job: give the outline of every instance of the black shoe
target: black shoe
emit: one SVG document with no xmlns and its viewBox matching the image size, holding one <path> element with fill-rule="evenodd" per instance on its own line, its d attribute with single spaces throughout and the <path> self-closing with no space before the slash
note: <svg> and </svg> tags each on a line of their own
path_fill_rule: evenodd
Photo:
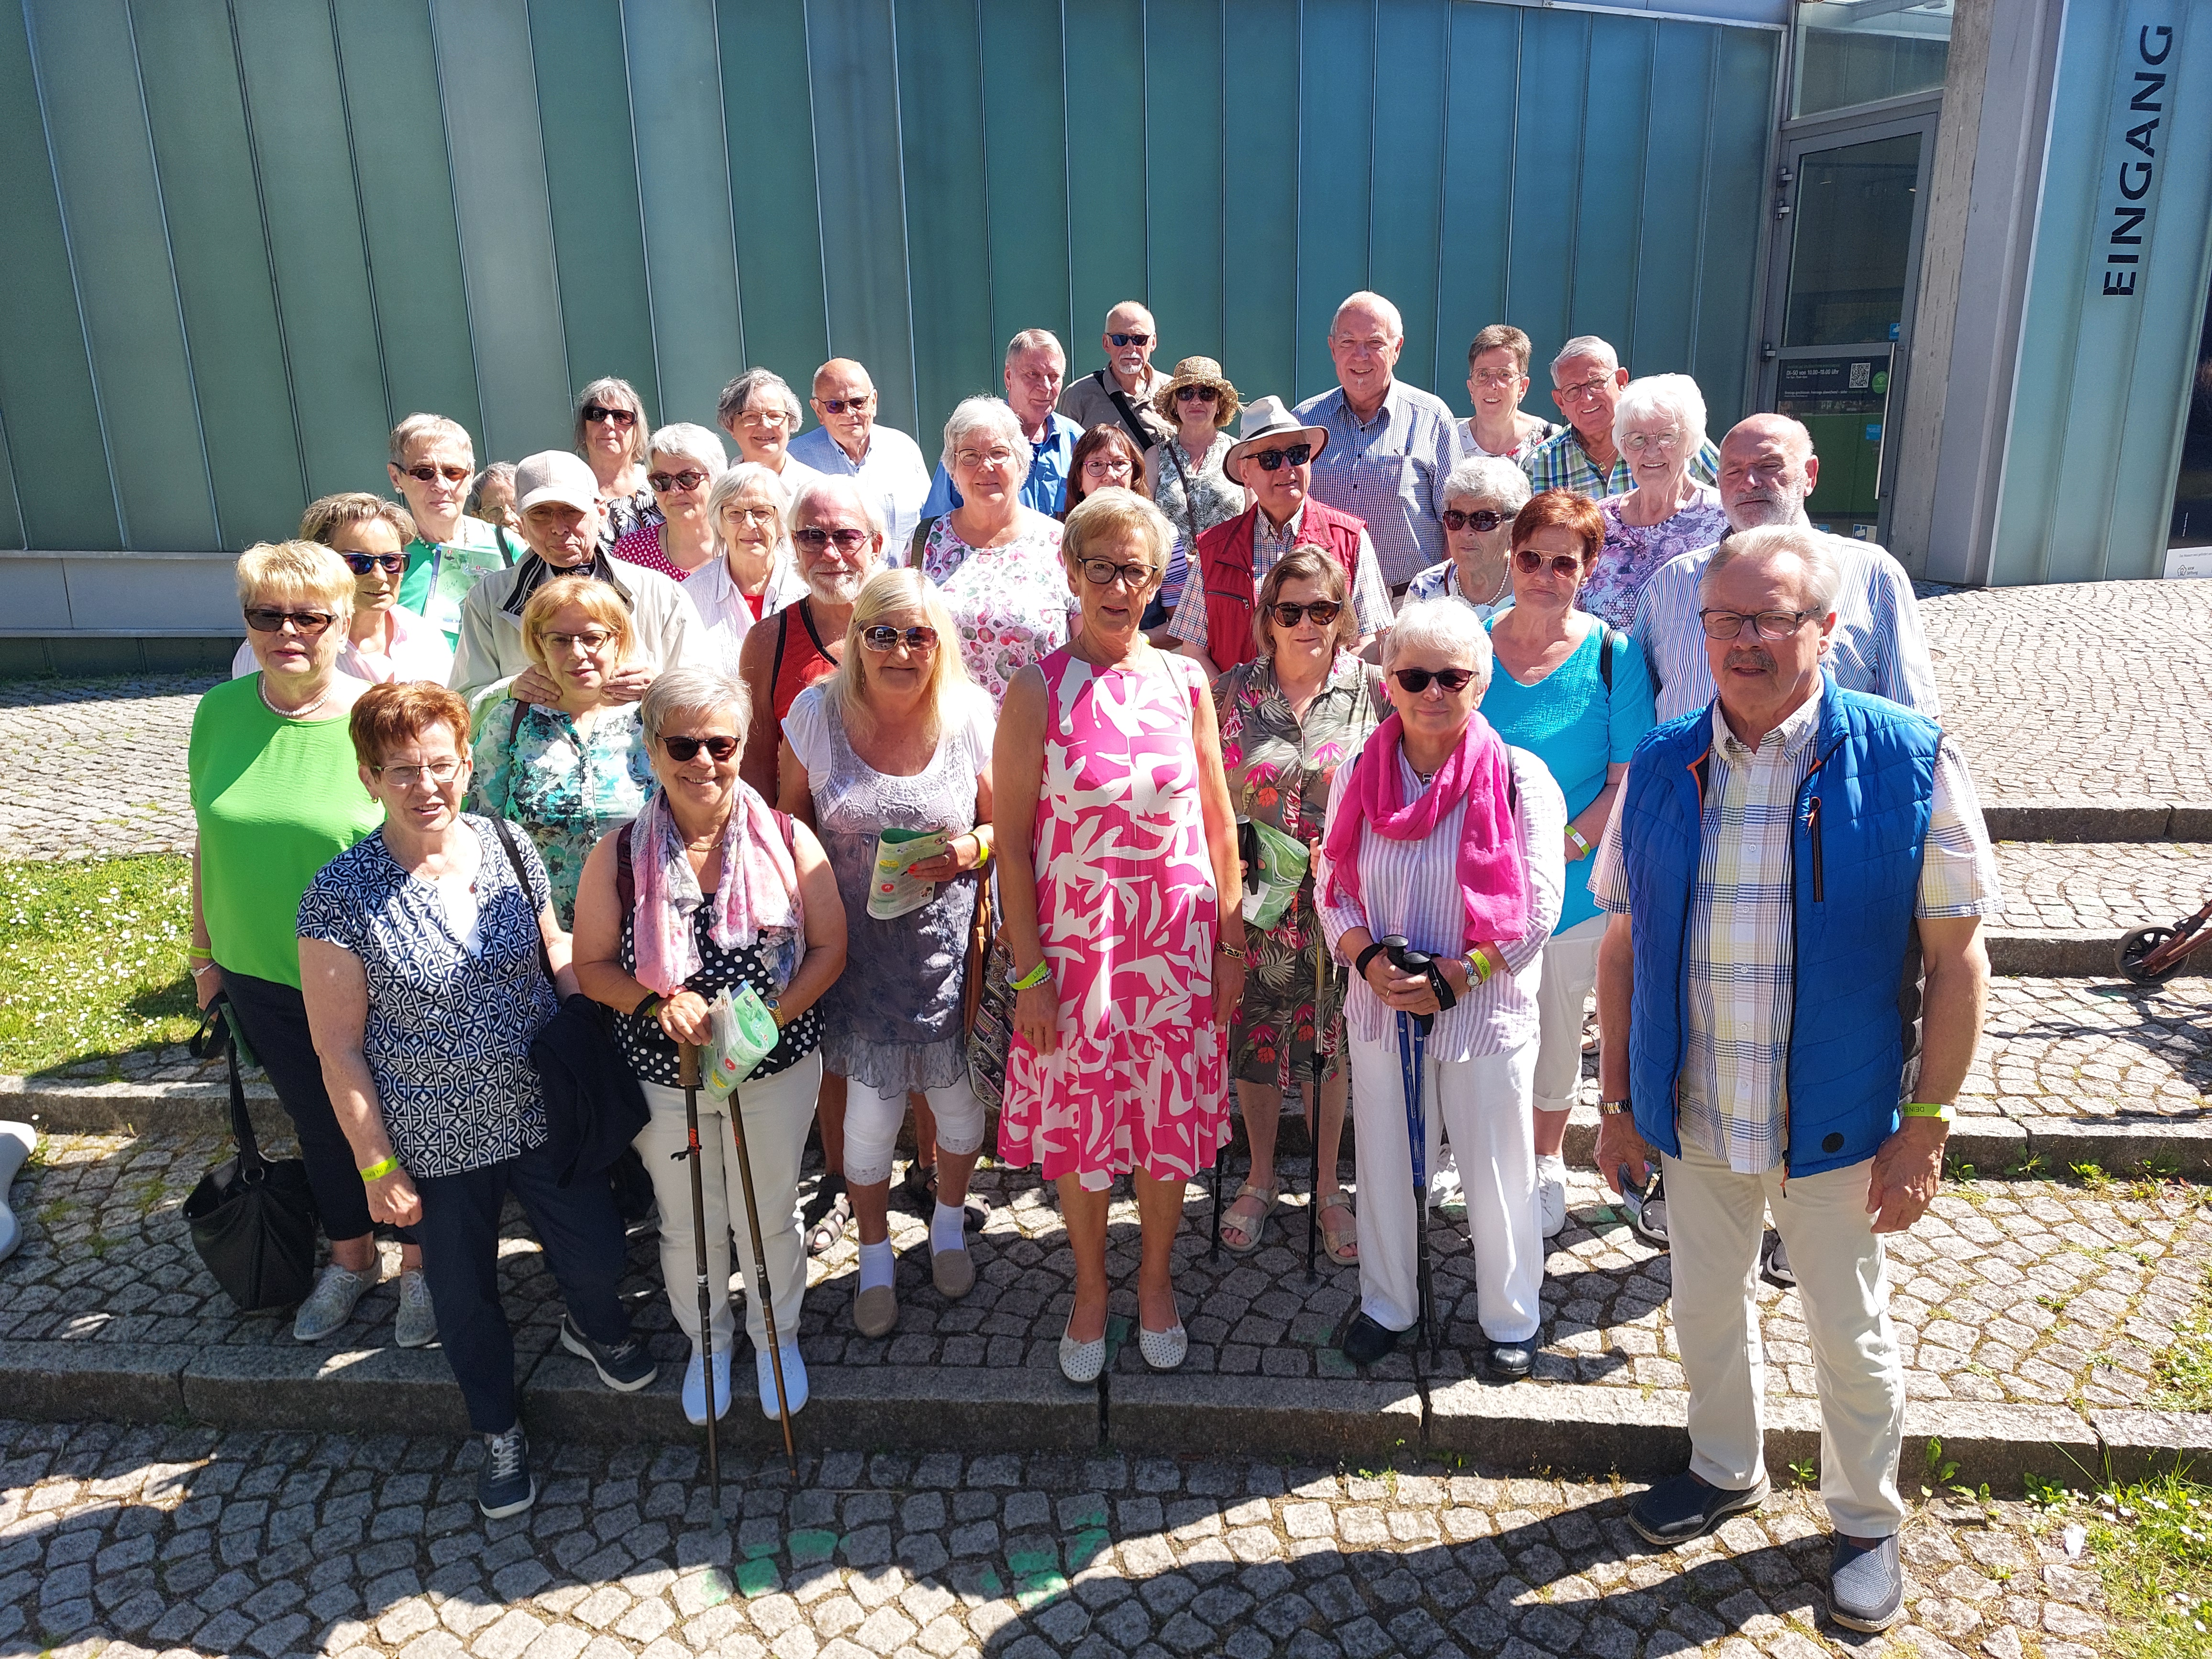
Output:
<svg viewBox="0 0 2212 1659">
<path fill-rule="evenodd" d="M 1870 1548 L 1840 1534 L 1836 1537 L 1828 1598 L 1830 1614 L 1838 1624 L 1853 1631 L 1870 1633 L 1881 1632 L 1897 1620 L 1902 1612 L 1904 1583 L 1898 1537 L 1893 1534 L 1875 1541 Z"/>
<path fill-rule="evenodd" d="M 484 1434 L 486 1458 L 479 1471 L 477 1498 L 481 1512 L 488 1518 L 499 1518 L 520 1513 L 533 1505 L 536 1495 L 534 1479 L 529 1468 L 526 1438 L 519 1423 L 503 1434 Z"/>
<path fill-rule="evenodd" d="M 1778 1234 L 1765 1261 L 1765 1272 L 1771 1281 L 1785 1287 L 1796 1285 L 1798 1281 L 1796 1273 L 1790 1263 L 1785 1247 Z"/>
<path fill-rule="evenodd" d="M 1769 1486 L 1764 1477 L 1750 1490 L 1733 1492 L 1714 1487 L 1686 1471 L 1648 1490 L 1632 1504 L 1627 1517 L 1630 1525 L 1644 1540 L 1658 1547 L 1674 1547 L 1706 1534 L 1731 1516 L 1756 1509 L 1768 1494 Z"/>
<path fill-rule="evenodd" d="M 1667 1249 L 1669 1243 L 1667 1215 L 1667 1204 L 1662 1178 L 1656 1168 L 1648 1192 L 1640 1195 L 1638 1202 L 1628 1206 L 1629 1219 L 1632 1231 L 1648 1243 L 1660 1249 Z"/>
<path fill-rule="evenodd" d="M 640 1340 L 631 1335 L 617 1344 L 604 1345 L 593 1341 L 575 1325 L 573 1316 L 564 1314 L 561 1332 L 562 1345 L 571 1352 L 591 1360 L 604 1384 L 618 1392 L 633 1392 L 647 1387 L 657 1376 L 657 1368 Z"/>
<path fill-rule="evenodd" d="M 1510 1382 L 1527 1377 L 1532 1370 L 1535 1338 L 1522 1341 L 1493 1343 L 1489 1348 L 1485 1367 L 1490 1376 L 1502 1381 Z"/>
<path fill-rule="evenodd" d="M 1341 1350 L 1346 1358 L 1358 1367 L 1375 1364 L 1392 1352 L 1402 1334 L 1390 1330 L 1361 1311 L 1355 1318 L 1343 1338 Z"/>
</svg>

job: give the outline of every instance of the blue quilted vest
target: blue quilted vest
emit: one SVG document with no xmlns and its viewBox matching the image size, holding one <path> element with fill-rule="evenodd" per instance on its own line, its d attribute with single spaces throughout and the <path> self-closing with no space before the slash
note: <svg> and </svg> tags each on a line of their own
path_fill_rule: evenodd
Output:
<svg viewBox="0 0 2212 1659">
<path fill-rule="evenodd" d="M 1786 1070 L 1786 1166 L 1790 1175 L 1809 1175 L 1866 1160 L 1894 1129 L 1905 1064 L 1917 1048 L 1918 952 L 1914 913 L 1941 728 L 1887 699 L 1838 689 L 1825 671 L 1812 769 L 1797 797 L 1792 850 L 1794 987 Z M 1712 727 L 1711 707 L 1656 727 L 1637 747 L 1620 801 L 1620 831 L 1630 894 L 1635 970 L 1629 1039 L 1632 1100 L 1638 1132 L 1649 1144 L 1680 1157 L 1675 1091 L 1686 1046 L 1687 925 L 1699 862 L 1702 795 L 1707 780 Z"/>
</svg>

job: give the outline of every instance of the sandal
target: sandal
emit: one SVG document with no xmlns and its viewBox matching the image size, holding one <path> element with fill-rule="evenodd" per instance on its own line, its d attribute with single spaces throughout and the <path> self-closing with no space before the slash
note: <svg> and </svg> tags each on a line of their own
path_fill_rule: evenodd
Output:
<svg viewBox="0 0 2212 1659">
<path fill-rule="evenodd" d="M 1340 1265 L 1355 1265 L 1358 1261 L 1356 1219 L 1349 1197 L 1341 1188 L 1329 1194 L 1321 1200 L 1318 1221 L 1324 1249 L 1332 1261 Z M 1345 1221 L 1340 1228 L 1331 1226 L 1329 1219 L 1332 1211 L 1341 1209 Z"/>
<path fill-rule="evenodd" d="M 933 1219 L 938 1194 L 938 1173 L 935 1164 L 927 1166 L 910 1165 L 902 1189 L 923 1220 Z M 989 1200 L 971 1187 L 964 1200 L 963 1230 L 970 1233 L 983 1231 L 992 1209 Z"/>
<path fill-rule="evenodd" d="M 1252 1253 L 1258 1248 L 1267 1221 L 1278 1201 L 1278 1191 L 1260 1188 L 1248 1181 L 1243 1183 L 1223 1215 L 1219 1231 L 1222 1246 L 1238 1255 Z M 1239 1208 L 1251 1200 L 1259 1201 L 1257 1212 Z M 1232 1225 L 1243 1230 L 1232 1235 Z"/>
<path fill-rule="evenodd" d="M 818 1257 L 830 1252 L 842 1241 L 853 1220 L 853 1209 L 849 1195 L 841 1181 L 832 1200 L 818 1216 L 808 1223 L 805 1236 L 805 1245 L 808 1256 Z"/>
</svg>

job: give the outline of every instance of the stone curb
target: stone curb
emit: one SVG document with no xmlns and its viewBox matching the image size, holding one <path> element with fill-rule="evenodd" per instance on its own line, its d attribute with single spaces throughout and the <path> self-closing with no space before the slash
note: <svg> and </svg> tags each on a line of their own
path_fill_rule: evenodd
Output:
<svg viewBox="0 0 2212 1659">
<path fill-rule="evenodd" d="M 1993 975 L 2091 979 L 2124 984 L 2116 963 L 2121 934 L 2094 930 L 2036 930 L 1990 927 L 1982 933 Z M 2142 925 L 2163 925 L 2172 919 L 2145 917 Z"/>
<path fill-rule="evenodd" d="M 1985 823 L 1993 840 L 2082 843 L 2212 840 L 2212 805 L 2171 803 L 2149 798 L 2117 798 L 2099 801 L 2029 799 L 1983 803 Z"/>
</svg>

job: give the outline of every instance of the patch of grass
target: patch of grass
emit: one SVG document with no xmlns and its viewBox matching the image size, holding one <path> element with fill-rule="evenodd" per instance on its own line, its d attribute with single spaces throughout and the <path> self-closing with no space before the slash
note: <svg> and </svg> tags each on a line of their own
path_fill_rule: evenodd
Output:
<svg viewBox="0 0 2212 1659">
<path fill-rule="evenodd" d="M 198 1024 L 185 955 L 189 922 L 188 864 L 182 858 L 150 856 L 74 862 L 0 864 L 0 931 L 9 945 L 0 955 L 0 1071 L 30 1073 L 118 1055 L 134 1049 L 182 1042 Z"/>
<path fill-rule="evenodd" d="M 2092 1504 L 2068 1504 L 2051 1512 L 2057 1520 L 2073 1513 L 2086 1530 L 2085 1559 L 2100 1573 L 2109 1608 L 2106 1652 L 2118 1659 L 2212 1659 L 2212 1489 L 2191 1480 L 2181 1471 L 2134 1486 L 2106 1488 Z"/>
<path fill-rule="evenodd" d="M 2194 1412 L 2212 1412 L 2212 1269 L 2208 1269 L 2195 1306 L 2177 1327 L 2172 1342 L 2154 1362 L 2152 1406 L 2160 1408 Z"/>
<path fill-rule="evenodd" d="M 2094 1192 L 2101 1192 L 2110 1185 L 2111 1178 L 2100 1166 L 2093 1163 L 2074 1163 L 2068 1165 L 2075 1182 Z"/>
</svg>

